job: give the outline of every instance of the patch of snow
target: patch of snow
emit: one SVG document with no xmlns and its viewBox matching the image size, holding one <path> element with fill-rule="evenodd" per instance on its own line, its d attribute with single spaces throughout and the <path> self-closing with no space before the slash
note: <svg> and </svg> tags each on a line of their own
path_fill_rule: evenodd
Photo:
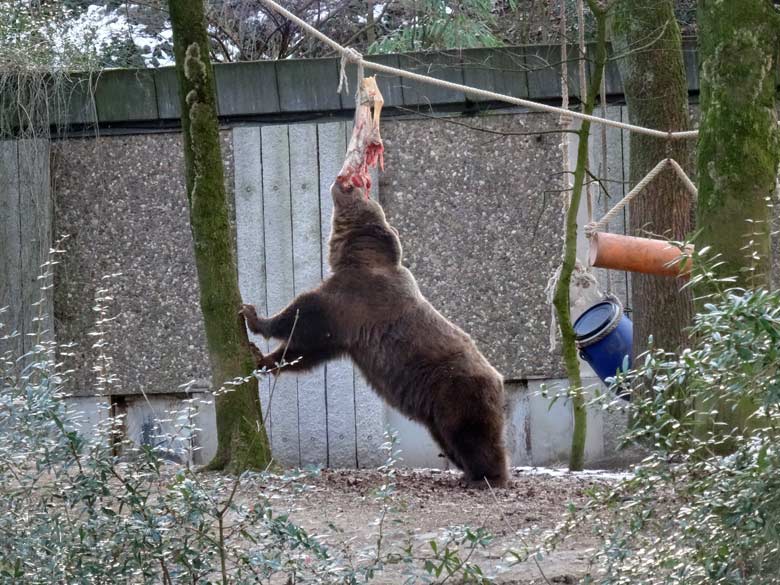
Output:
<svg viewBox="0 0 780 585">
<path fill-rule="evenodd" d="M 173 64 L 173 59 L 163 47 L 169 48 L 172 35 L 169 23 L 166 23 L 166 28 L 159 34 L 149 32 L 144 24 L 131 23 L 120 10 L 92 4 L 82 13 L 60 24 L 45 26 L 40 32 L 49 39 L 56 54 L 62 56 L 75 49 L 81 53 L 98 55 L 106 53 L 116 42 L 130 41 L 138 50 L 146 65 L 164 66 Z"/>
<path fill-rule="evenodd" d="M 50 33 L 56 52 L 61 53 L 65 52 L 68 46 L 71 46 L 87 50 L 99 51 L 107 49 L 114 41 L 118 33 L 127 33 L 126 20 L 123 15 L 107 11 L 105 7 L 90 5 L 84 13 L 66 22 L 64 26 L 52 34 L 51 29 L 42 32 Z"/>
<path fill-rule="evenodd" d="M 240 56 L 241 50 L 230 38 L 224 38 L 221 45 L 226 50 L 228 54 L 227 56 L 229 61 L 236 61 Z M 208 32 L 215 37 L 220 36 L 220 32 L 218 28 L 212 25 L 208 25 Z M 219 54 L 218 58 L 222 56 Z"/>
<path fill-rule="evenodd" d="M 619 471 L 601 470 L 587 470 L 572 472 L 565 468 L 536 467 L 530 466 L 510 467 L 510 471 L 517 475 L 541 475 L 560 478 L 597 479 L 611 481 L 620 481 L 633 477 L 633 473 L 629 471 L 623 472 Z M 422 468 L 415 468 L 410 470 L 413 474 L 449 475 L 460 476 L 461 472 L 454 469 Z"/>
<path fill-rule="evenodd" d="M 522 475 L 544 475 L 554 477 L 565 477 L 584 478 L 601 479 L 614 481 L 618 481 L 630 478 L 633 474 L 630 472 L 620 472 L 605 470 L 585 470 L 572 472 L 565 468 L 532 467 L 528 466 L 512 467 L 513 471 Z"/>
<path fill-rule="evenodd" d="M 257 11 L 256 13 L 249 16 L 245 18 L 245 22 L 253 24 L 260 25 L 264 23 L 267 18 L 266 14 L 262 11 Z"/>
</svg>

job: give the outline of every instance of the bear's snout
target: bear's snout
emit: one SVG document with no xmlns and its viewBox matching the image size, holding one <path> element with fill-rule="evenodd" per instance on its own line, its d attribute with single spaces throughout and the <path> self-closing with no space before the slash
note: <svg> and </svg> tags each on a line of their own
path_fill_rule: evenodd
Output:
<svg viewBox="0 0 780 585">
<path fill-rule="evenodd" d="M 333 200 L 337 203 L 344 203 L 351 201 L 362 199 L 364 196 L 364 189 L 353 184 L 348 180 L 343 182 L 338 179 L 331 185 L 330 189 Z"/>
</svg>

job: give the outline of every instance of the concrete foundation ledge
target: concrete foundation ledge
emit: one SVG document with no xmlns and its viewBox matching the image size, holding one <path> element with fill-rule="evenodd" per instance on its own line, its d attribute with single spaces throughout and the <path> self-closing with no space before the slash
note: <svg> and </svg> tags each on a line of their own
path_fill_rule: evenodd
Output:
<svg viewBox="0 0 780 585">
<path fill-rule="evenodd" d="M 121 416 L 123 432 L 137 444 L 150 444 L 165 447 L 174 461 L 198 465 L 207 463 L 216 451 L 216 426 L 213 399 L 209 393 L 199 392 L 187 395 L 175 394 L 98 397 L 72 397 L 67 399 L 74 411 L 78 411 L 77 426 L 83 432 L 88 432 L 112 416 Z M 506 438 L 511 467 L 565 465 L 568 460 L 573 428 L 573 416 L 570 402 L 563 397 L 553 401 L 551 397 L 565 392 L 568 381 L 559 379 L 507 382 Z M 406 418 L 395 410 L 383 405 L 384 428 L 396 432 L 402 467 L 445 469 L 452 467 L 424 427 Z M 614 437 L 622 430 L 614 427 L 625 425 L 625 421 L 618 417 L 605 417 L 600 409 L 589 409 L 585 452 L 586 464 L 601 463 L 619 455 L 605 451 L 605 442 L 609 451 L 616 448 Z M 603 388 L 597 378 L 585 378 L 586 388 Z M 378 452 L 372 460 L 381 465 L 382 457 Z M 367 449 L 377 449 L 376 445 L 363 445 Z M 295 462 L 280 462 L 294 467 Z M 326 460 L 317 465 L 327 466 Z"/>
</svg>

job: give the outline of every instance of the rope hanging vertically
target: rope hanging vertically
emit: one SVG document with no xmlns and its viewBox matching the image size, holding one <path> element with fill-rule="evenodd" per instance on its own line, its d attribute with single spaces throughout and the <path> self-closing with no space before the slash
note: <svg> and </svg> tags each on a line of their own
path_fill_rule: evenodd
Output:
<svg viewBox="0 0 780 585">
<path fill-rule="evenodd" d="M 361 53 L 351 48 L 347 47 L 341 55 L 339 74 L 339 84 L 337 88 L 337 93 L 341 93 L 342 89 L 347 92 L 349 91 L 349 84 L 345 66 L 349 63 L 355 63 L 357 66 L 357 84 L 355 95 L 356 104 L 360 104 L 361 81 L 364 77 L 363 58 Z"/>
</svg>

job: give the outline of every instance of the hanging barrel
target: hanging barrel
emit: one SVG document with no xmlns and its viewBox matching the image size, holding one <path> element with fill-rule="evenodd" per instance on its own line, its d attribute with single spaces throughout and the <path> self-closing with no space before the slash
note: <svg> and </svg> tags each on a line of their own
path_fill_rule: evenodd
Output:
<svg viewBox="0 0 780 585">
<path fill-rule="evenodd" d="M 624 315 L 621 304 L 616 300 L 608 299 L 592 306 L 579 317 L 574 324 L 575 337 L 577 346 L 583 359 L 591 366 L 600 379 L 606 383 L 606 379 L 614 376 L 618 370 L 622 370 L 626 361 L 630 367 L 633 333 L 633 325 L 630 319 Z"/>
<path fill-rule="evenodd" d="M 686 245 L 684 255 L 679 248 L 663 240 L 648 239 L 603 232 L 595 232 L 590 237 L 589 261 L 591 266 L 609 269 L 643 273 L 663 276 L 682 277 L 687 278 L 691 272 L 692 264 L 693 245 Z"/>
</svg>

